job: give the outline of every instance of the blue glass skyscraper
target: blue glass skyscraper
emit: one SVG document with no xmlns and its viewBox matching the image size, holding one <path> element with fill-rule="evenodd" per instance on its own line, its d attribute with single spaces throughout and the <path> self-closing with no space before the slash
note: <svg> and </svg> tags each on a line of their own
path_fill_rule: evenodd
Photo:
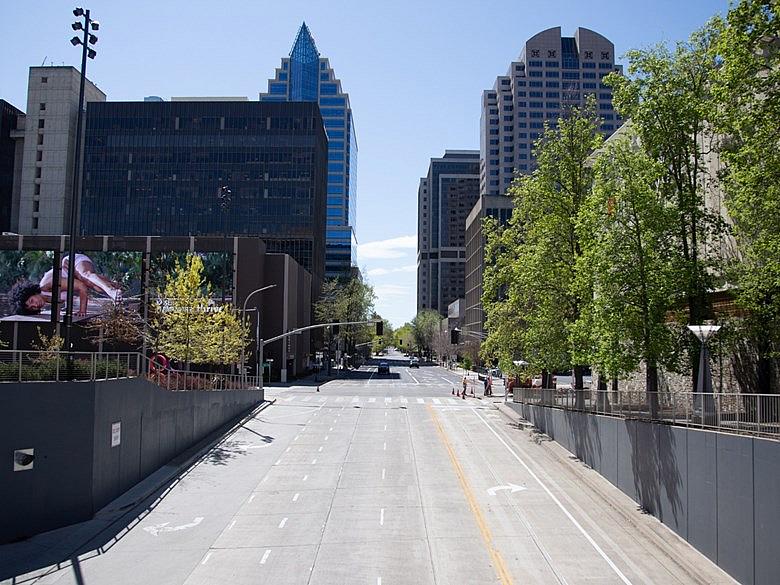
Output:
<svg viewBox="0 0 780 585">
<path fill-rule="evenodd" d="M 308 28 L 304 22 L 299 30 L 288 58 L 283 58 L 274 78 L 268 81 L 268 92 L 260 94 L 260 101 L 300 101 L 317 102 L 320 107 L 328 140 L 327 211 L 326 224 L 326 277 L 349 276 L 351 267 L 357 265 L 355 228 L 356 208 L 357 144 L 348 93 L 342 92 L 341 81 L 336 78 L 327 58 L 322 58 Z"/>
</svg>

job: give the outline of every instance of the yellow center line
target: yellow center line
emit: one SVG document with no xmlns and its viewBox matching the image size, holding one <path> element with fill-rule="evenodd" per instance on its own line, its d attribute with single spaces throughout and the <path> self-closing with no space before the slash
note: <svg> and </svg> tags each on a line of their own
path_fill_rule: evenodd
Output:
<svg viewBox="0 0 780 585">
<path fill-rule="evenodd" d="M 447 451 L 478 527 L 485 545 L 492 560 L 494 568 L 499 579 L 503 585 L 512 585 L 512 581 L 503 559 L 498 550 L 494 547 L 492 535 L 488 527 L 473 491 L 457 458 L 454 450 L 442 426 L 438 415 L 431 405 L 426 405 L 431 417 L 436 426 L 439 436 Z"/>
</svg>

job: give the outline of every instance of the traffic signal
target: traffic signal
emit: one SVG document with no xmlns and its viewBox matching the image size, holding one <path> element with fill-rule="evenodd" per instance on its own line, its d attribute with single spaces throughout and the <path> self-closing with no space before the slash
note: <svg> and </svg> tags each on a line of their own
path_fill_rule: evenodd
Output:
<svg viewBox="0 0 780 585">
<path fill-rule="evenodd" d="M 383 321 L 377 321 L 376 324 L 376 336 L 380 336 L 379 337 L 383 336 Z"/>
<path fill-rule="evenodd" d="M 334 336 L 339 335 L 340 330 L 340 326 L 337 324 L 333 324 L 331 327 L 332 335 Z"/>
<path fill-rule="evenodd" d="M 460 330 L 456 328 L 453 328 L 450 332 L 450 341 L 452 345 L 457 345 L 459 342 Z"/>
</svg>

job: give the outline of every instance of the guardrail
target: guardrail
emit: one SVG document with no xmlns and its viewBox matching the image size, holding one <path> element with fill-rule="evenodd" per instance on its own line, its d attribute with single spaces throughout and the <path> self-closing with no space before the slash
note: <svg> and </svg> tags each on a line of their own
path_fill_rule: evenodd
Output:
<svg viewBox="0 0 780 585">
<path fill-rule="evenodd" d="M 710 393 L 682 392 L 662 392 L 652 393 L 636 391 L 616 391 L 525 388 L 515 387 L 513 391 L 513 402 L 628 418 L 651 420 L 676 425 L 709 429 L 732 433 L 759 435 L 780 438 L 780 394 Z"/>
<path fill-rule="evenodd" d="M 126 378 L 143 377 L 165 389 L 173 391 L 248 389 L 258 387 L 259 377 L 233 374 L 185 371 L 165 367 L 140 353 L 132 352 L 73 352 L 0 350 L 0 382 L 85 381 L 94 381 Z"/>
</svg>

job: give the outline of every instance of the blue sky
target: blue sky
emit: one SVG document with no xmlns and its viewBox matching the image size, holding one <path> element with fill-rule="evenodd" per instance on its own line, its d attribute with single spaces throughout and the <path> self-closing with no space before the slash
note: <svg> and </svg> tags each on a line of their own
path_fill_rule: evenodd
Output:
<svg viewBox="0 0 780 585">
<path fill-rule="evenodd" d="M 323 56 L 328 57 L 351 100 L 359 148 L 357 224 L 360 266 L 377 291 L 377 309 L 396 326 L 412 318 L 415 312 L 416 262 L 416 197 L 419 178 L 426 173 L 429 158 L 441 156 L 445 149 L 478 149 L 480 92 L 491 87 L 497 75 L 504 74 L 527 38 L 546 28 L 561 26 L 564 35 L 571 35 L 577 26 L 591 28 L 615 42 L 616 54 L 664 41 L 681 40 L 715 13 L 727 11 L 728 0 L 603 0 L 469 1 L 300 1 L 95 0 L 85 5 L 101 23 L 97 59 L 88 64 L 88 76 L 113 100 L 137 100 L 147 96 L 246 96 L 255 100 L 283 56 L 288 54 L 300 23 L 305 19 Z M 13 16 L 7 10 L 0 24 L 3 58 L 0 62 L 0 96 L 24 110 L 29 66 L 52 62 L 79 66 L 80 51 L 70 45 L 73 3 L 56 0 L 15 3 Z"/>
</svg>

